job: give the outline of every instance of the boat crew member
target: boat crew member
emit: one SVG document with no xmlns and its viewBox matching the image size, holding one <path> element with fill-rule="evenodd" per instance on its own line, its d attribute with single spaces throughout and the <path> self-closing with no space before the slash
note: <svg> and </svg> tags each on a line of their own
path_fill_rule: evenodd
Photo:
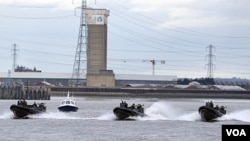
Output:
<svg viewBox="0 0 250 141">
<path fill-rule="evenodd" d="M 217 110 L 219 110 L 219 106 L 217 104 L 215 108 Z"/>
<path fill-rule="evenodd" d="M 210 106 L 209 102 L 206 102 L 206 106 Z"/>
<path fill-rule="evenodd" d="M 33 105 L 35 107 L 37 107 L 37 105 L 35 101 Z"/>
<path fill-rule="evenodd" d="M 135 109 L 135 104 L 133 103 L 130 108 L 133 109 Z"/>
<path fill-rule="evenodd" d="M 221 113 L 226 114 L 226 111 L 224 106 L 221 106 L 220 108 L 220 112 L 223 112 Z"/>
<path fill-rule="evenodd" d="M 137 108 L 141 108 L 141 104 L 139 104 L 138 103 Z"/>
<path fill-rule="evenodd" d="M 212 101 L 211 102 L 210 100 L 210 105 L 213 109 L 214 105 Z"/>
<path fill-rule="evenodd" d="M 23 99 L 23 103 L 22 101 L 23 106 L 27 106 L 27 103 L 25 99 Z"/>
<path fill-rule="evenodd" d="M 138 104 L 137 107 L 138 111 L 144 113 L 144 112 L 143 108 L 141 104 Z"/>
<path fill-rule="evenodd" d="M 18 100 L 17 105 L 21 105 L 21 100 Z"/>
<path fill-rule="evenodd" d="M 127 101 L 124 101 L 124 105 L 126 109 L 128 106 L 129 105 L 125 102 Z"/>
<path fill-rule="evenodd" d="M 219 108 L 223 110 L 224 110 L 224 106 L 223 105 Z"/>
</svg>

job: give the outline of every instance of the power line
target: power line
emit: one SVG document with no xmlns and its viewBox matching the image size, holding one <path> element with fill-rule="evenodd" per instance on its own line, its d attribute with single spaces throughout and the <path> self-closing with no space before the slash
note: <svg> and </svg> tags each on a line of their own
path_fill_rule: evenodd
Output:
<svg viewBox="0 0 250 141">
<path fill-rule="evenodd" d="M 151 48 L 159 51 L 166 51 L 165 49 L 159 48 L 157 45 L 157 47 L 149 45 L 143 42 L 144 43 L 138 42 L 138 41 L 124 36 L 117 33 L 113 32 L 109 30 L 108 29 L 109 32 L 123 39 L 125 39 L 129 41 L 142 46 L 143 47 Z M 186 51 L 184 52 L 176 52 L 176 53 L 184 55 L 193 56 L 200 56 L 200 54 L 195 54 L 192 52 Z M 187 54 L 187 53 L 191 53 L 192 54 Z"/>
<path fill-rule="evenodd" d="M 153 37 L 146 34 L 144 34 L 141 32 L 137 32 L 136 30 L 132 30 L 123 26 L 110 22 L 111 24 L 112 25 L 116 27 L 118 28 L 116 29 L 119 29 L 131 34 L 138 35 L 140 35 L 138 36 L 147 40 L 151 40 L 150 41 L 158 44 L 167 43 L 177 45 L 183 46 L 192 47 L 200 48 L 200 46 L 188 45 L 178 43 L 169 41 L 167 40 L 162 40 L 158 38 Z M 171 48 L 175 48 L 179 50 L 183 50 L 185 49 L 180 49 L 175 47 L 171 47 Z"/>
<path fill-rule="evenodd" d="M 179 27 L 181 26 L 172 25 L 168 24 L 169 27 L 173 27 L 177 29 L 178 30 L 168 28 L 168 30 L 170 30 L 180 33 L 182 33 L 190 35 L 200 36 L 204 37 L 221 38 L 236 38 L 249 39 L 250 37 L 248 36 L 232 36 L 224 35 L 214 34 L 202 32 L 193 30 L 187 28 Z M 140 13 L 136 13 L 143 17 L 148 18 L 146 19 L 151 19 L 152 21 L 163 22 L 155 18 L 148 16 L 145 15 Z M 115 7 L 120 6 L 122 8 L 127 9 L 125 10 L 130 10 L 129 8 L 125 7 L 126 6 L 120 4 L 115 1 L 111 0 L 118 6 Z"/>
<path fill-rule="evenodd" d="M 125 14 L 118 12 L 116 12 L 118 11 L 112 8 L 109 9 L 113 9 L 113 11 L 115 12 L 111 13 L 119 18 L 123 18 L 121 19 L 124 20 L 129 21 L 129 23 L 134 24 L 137 28 L 141 28 L 152 31 L 159 34 L 163 36 L 166 36 L 171 38 L 174 39 L 188 43 L 190 43 L 200 45 L 206 45 L 203 43 L 201 43 L 194 41 L 187 40 L 182 38 L 176 37 L 175 36 L 164 33 L 154 30 L 151 29 L 145 26 L 145 22 L 146 23 L 148 24 L 148 22 L 143 21 L 136 18 L 137 17 L 128 16 Z M 150 24 L 148 25 L 152 26 L 152 24 Z M 135 22 L 138 21 L 137 23 Z M 154 24 L 153 26 L 155 26 Z"/>
<path fill-rule="evenodd" d="M 55 8 L 55 6 L 53 5 L 38 5 L 40 6 L 36 5 L 25 5 L 21 4 L 21 5 L 7 4 L 0 4 L 1 7 L 8 7 L 21 8 L 25 8 L 40 9 L 48 9 Z"/>
<path fill-rule="evenodd" d="M 0 18 L 1 17 L 12 19 L 18 19 L 33 20 L 37 20 L 52 19 L 58 19 L 71 18 L 76 16 L 73 15 L 64 15 L 60 16 L 48 17 L 20 17 L 16 16 L 4 15 L 0 14 Z"/>
</svg>

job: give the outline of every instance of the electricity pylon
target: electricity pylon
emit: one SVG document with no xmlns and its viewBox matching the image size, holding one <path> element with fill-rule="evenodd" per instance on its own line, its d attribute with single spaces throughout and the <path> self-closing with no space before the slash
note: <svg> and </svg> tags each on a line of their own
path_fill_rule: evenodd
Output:
<svg viewBox="0 0 250 141">
<path fill-rule="evenodd" d="M 207 77 L 209 78 L 213 78 L 213 70 L 215 66 L 213 63 L 213 59 L 216 57 L 213 55 L 213 49 L 215 49 L 215 47 L 211 45 L 210 44 L 207 48 L 209 49 L 209 53 L 206 57 L 208 58 L 208 64 L 205 66 L 208 66 L 207 73 Z"/>
<path fill-rule="evenodd" d="M 78 41 L 76 51 L 75 58 L 72 75 L 71 85 L 77 86 L 82 85 L 83 85 L 83 78 L 86 73 L 85 74 L 86 68 L 86 63 L 87 59 L 86 55 L 87 45 L 87 26 L 86 15 L 87 7 L 86 0 L 82 0 L 81 10 L 80 25 L 78 37 Z"/>
</svg>

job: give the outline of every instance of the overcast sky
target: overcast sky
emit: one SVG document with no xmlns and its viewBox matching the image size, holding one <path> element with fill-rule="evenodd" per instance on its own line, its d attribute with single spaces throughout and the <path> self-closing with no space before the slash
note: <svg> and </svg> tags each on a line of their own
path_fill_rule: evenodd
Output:
<svg viewBox="0 0 250 141">
<path fill-rule="evenodd" d="M 87 6 L 93 8 L 104 8 L 110 10 L 110 15 L 108 18 L 108 69 L 112 69 L 117 74 L 147 74 L 151 75 L 153 71 L 151 60 L 155 60 L 155 75 L 177 75 L 178 78 L 185 77 L 192 78 L 203 77 L 207 77 L 209 51 L 208 46 L 213 45 L 212 53 L 213 73 L 213 77 L 220 77 L 229 78 L 233 77 L 246 78 L 250 79 L 250 17 L 249 0 L 211 0 L 207 1 L 195 0 L 156 0 L 152 1 L 146 0 L 87 0 Z M 17 44 L 17 65 L 22 65 L 29 68 L 36 68 L 45 72 L 59 72 L 72 73 L 80 23 L 80 12 L 81 0 L 0 0 L 0 72 L 5 72 L 12 70 L 13 58 L 13 44 Z"/>
</svg>

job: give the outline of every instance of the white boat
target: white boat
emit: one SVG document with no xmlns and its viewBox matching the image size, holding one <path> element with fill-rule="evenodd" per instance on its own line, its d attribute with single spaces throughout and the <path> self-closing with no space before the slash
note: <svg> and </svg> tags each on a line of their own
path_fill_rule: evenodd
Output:
<svg viewBox="0 0 250 141">
<path fill-rule="evenodd" d="M 65 100 L 64 98 L 63 102 L 62 100 L 60 106 L 58 108 L 59 111 L 66 112 L 77 112 L 78 108 L 77 104 L 76 106 L 76 101 L 71 97 L 70 96 L 69 91 Z"/>
</svg>

